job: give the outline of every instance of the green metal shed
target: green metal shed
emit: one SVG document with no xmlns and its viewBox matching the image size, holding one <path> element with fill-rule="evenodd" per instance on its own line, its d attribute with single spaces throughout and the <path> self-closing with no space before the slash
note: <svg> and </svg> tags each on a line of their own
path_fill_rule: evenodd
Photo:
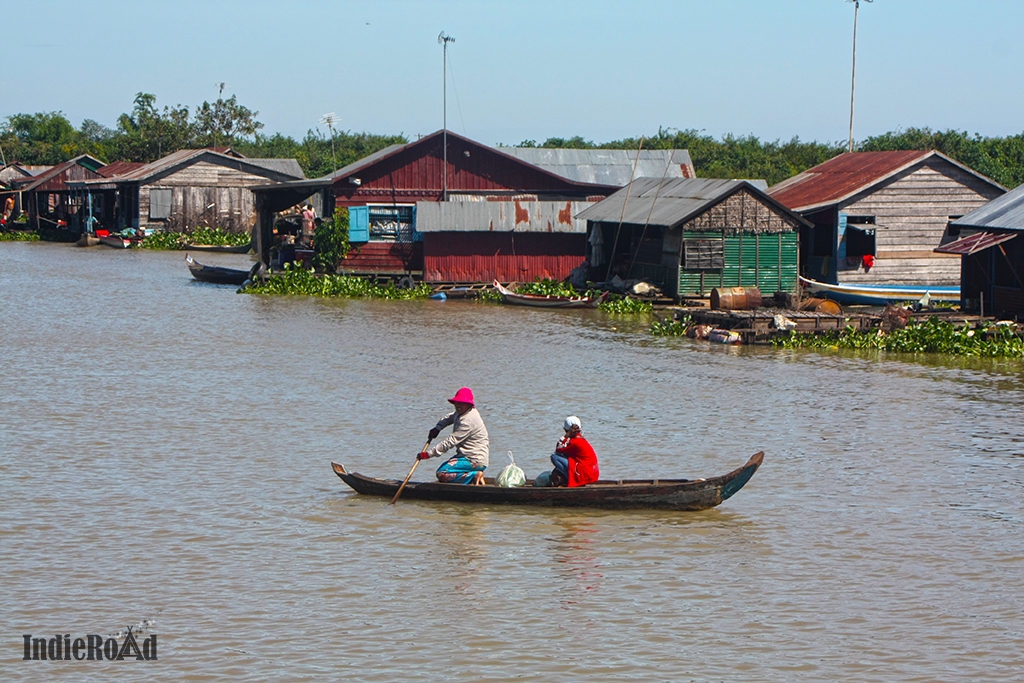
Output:
<svg viewBox="0 0 1024 683">
<path fill-rule="evenodd" d="M 741 180 L 638 178 L 626 187 L 578 214 L 588 221 L 590 279 L 607 280 L 616 275 L 625 280 L 638 279 L 648 281 L 676 299 L 708 296 L 715 287 L 756 287 L 765 292 L 795 292 L 798 285 L 799 227 L 808 222 L 771 198 L 759 183 Z"/>
</svg>

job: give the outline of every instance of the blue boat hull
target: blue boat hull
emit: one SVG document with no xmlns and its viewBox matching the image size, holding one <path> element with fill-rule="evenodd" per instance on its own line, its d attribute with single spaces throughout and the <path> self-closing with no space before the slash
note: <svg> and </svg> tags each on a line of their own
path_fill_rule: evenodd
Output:
<svg viewBox="0 0 1024 683">
<path fill-rule="evenodd" d="M 956 286 L 916 286 L 894 285 L 846 284 L 823 283 L 801 277 L 800 282 L 809 293 L 847 305 L 884 305 L 888 303 L 913 302 L 920 300 L 927 293 L 932 301 L 960 302 L 960 288 Z"/>
</svg>

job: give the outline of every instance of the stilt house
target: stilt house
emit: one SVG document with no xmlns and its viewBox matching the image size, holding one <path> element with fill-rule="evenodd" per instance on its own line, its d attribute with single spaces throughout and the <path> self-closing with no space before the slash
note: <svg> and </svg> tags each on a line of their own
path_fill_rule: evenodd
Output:
<svg viewBox="0 0 1024 683">
<path fill-rule="evenodd" d="M 836 284 L 957 285 L 960 279 L 960 258 L 934 251 L 941 244 L 951 240 L 950 223 L 1005 192 L 1005 187 L 936 151 L 881 151 L 845 153 L 771 187 L 769 193 L 774 199 L 807 219 L 811 224 L 801 229 L 800 274 L 814 281 Z"/>
<path fill-rule="evenodd" d="M 797 284 L 798 230 L 809 223 L 767 195 L 763 188 L 744 180 L 641 178 L 602 201 L 582 211 L 577 217 L 587 220 L 591 279 L 599 281 L 619 277 L 625 280 L 644 280 L 659 287 L 665 295 L 675 298 L 708 296 L 715 287 L 756 287 L 766 292 L 794 292 Z"/>
<path fill-rule="evenodd" d="M 207 149 L 186 149 L 174 152 L 158 160 L 112 176 L 71 184 L 83 202 L 91 202 L 93 215 L 99 217 L 104 227 L 116 231 L 127 228 L 184 232 L 200 226 L 217 227 L 227 232 L 244 233 L 251 231 L 257 220 L 252 187 L 270 182 L 294 180 L 304 177 L 301 168 L 295 159 L 251 159 Z"/>
<path fill-rule="evenodd" d="M 576 213 L 627 184 L 633 172 L 672 177 L 693 176 L 692 164 L 686 150 L 656 150 L 640 154 L 626 150 L 556 150 L 489 147 L 449 131 L 438 131 L 414 142 L 389 147 L 336 171 L 328 178 L 258 188 L 263 205 L 278 212 L 300 195 L 322 192 L 332 206 L 348 209 L 352 251 L 339 267 L 350 274 L 421 277 L 429 283 L 459 283 L 531 281 L 537 278 L 563 279 L 586 258 L 586 222 L 574 218 Z M 273 249 L 272 219 L 261 218 L 261 238 L 268 251 Z"/>
<path fill-rule="evenodd" d="M 937 248 L 937 252 L 961 257 L 962 262 L 960 283 L 962 306 L 965 311 L 987 315 L 994 315 L 1024 320 L 1024 236 L 1024 184 L 950 223 L 950 232 L 956 239 Z"/>
</svg>

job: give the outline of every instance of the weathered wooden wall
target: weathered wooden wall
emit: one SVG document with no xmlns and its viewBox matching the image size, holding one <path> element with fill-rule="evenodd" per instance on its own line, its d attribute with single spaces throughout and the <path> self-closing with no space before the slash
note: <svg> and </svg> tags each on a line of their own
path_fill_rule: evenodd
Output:
<svg viewBox="0 0 1024 683">
<path fill-rule="evenodd" d="M 944 160 L 936 159 L 894 180 L 871 193 L 839 208 L 845 214 L 874 216 L 876 226 L 876 257 L 874 266 L 868 273 L 853 266 L 845 269 L 841 263 L 842 282 L 865 283 L 960 285 L 960 255 L 940 254 L 933 251 L 940 243 L 950 220 L 968 213 L 1003 193 Z"/>
<path fill-rule="evenodd" d="M 744 232 L 751 233 L 770 233 L 791 232 L 795 230 L 797 223 L 791 219 L 780 214 L 776 209 L 745 190 L 731 195 L 723 201 L 685 223 L 682 228 L 688 231 L 711 230 L 723 230 L 730 233 Z"/>
<path fill-rule="evenodd" d="M 200 161 L 139 188 L 139 214 L 141 224 L 148 228 L 158 228 L 175 231 L 191 230 L 198 226 L 218 227 L 229 232 L 243 233 L 250 231 L 256 220 L 254 196 L 249 187 L 255 185 L 266 185 L 268 178 L 216 164 Z M 167 220 L 150 218 L 150 191 L 157 188 L 171 189 L 171 216 Z"/>
</svg>

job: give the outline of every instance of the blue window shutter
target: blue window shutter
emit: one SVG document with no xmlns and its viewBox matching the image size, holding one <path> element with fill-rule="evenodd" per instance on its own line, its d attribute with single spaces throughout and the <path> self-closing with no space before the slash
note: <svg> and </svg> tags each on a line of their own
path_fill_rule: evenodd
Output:
<svg viewBox="0 0 1024 683">
<path fill-rule="evenodd" d="M 840 212 L 838 216 L 838 244 L 837 259 L 846 259 L 846 242 L 845 235 L 847 227 L 847 213 Z"/>
<path fill-rule="evenodd" d="M 369 242 L 369 211 L 367 206 L 349 207 L 349 242 Z"/>
<path fill-rule="evenodd" d="M 411 223 L 413 231 L 413 242 L 422 242 L 423 238 L 423 234 L 417 230 L 416 215 L 416 207 L 415 205 L 411 207 Z"/>
</svg>

